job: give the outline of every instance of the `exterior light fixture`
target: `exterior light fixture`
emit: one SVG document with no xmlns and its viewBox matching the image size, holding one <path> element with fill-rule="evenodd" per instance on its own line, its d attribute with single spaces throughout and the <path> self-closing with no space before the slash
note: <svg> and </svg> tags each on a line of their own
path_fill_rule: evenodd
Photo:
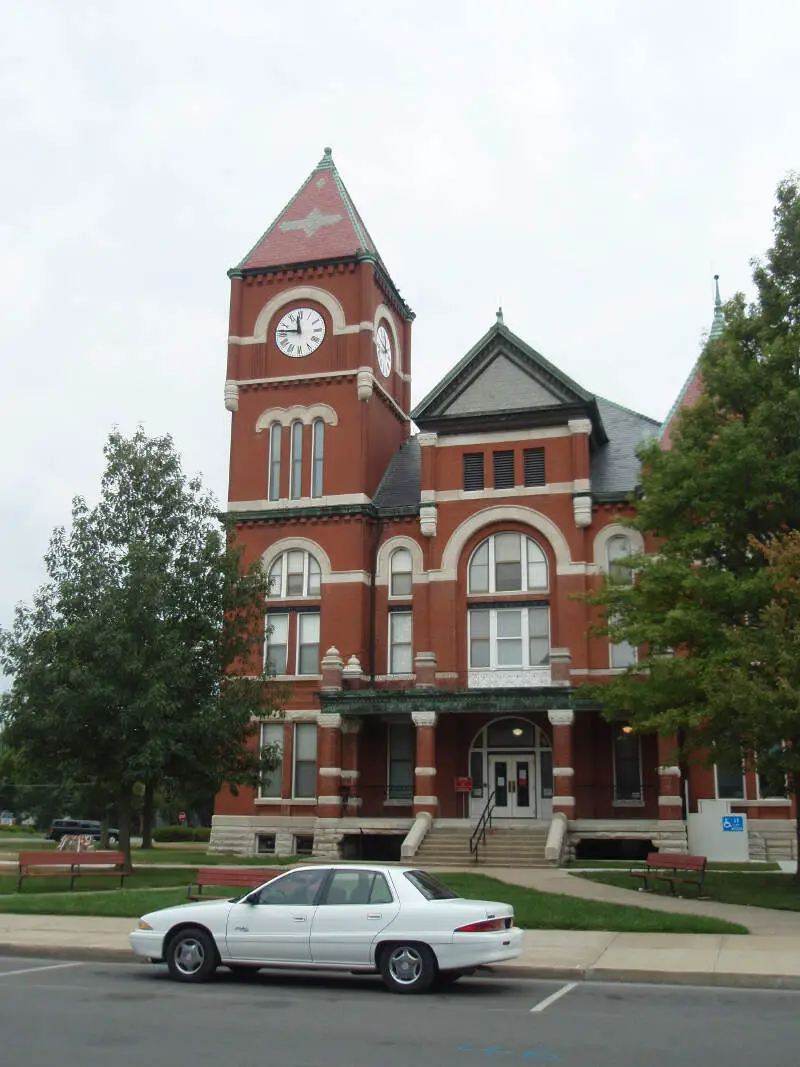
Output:
<svg viewBox="0 0 800 1067">
<path fill-rule="evenodd" d="M 631 734 L 633 731 L 633 727 L 629 725 L 626 725 L 622 727 L 622 733 L 626 734 L 627 735 Z"/>
<path fill-rule="evenodd" d="M 517 737 L 521 737 L 523 733 L 523 729 L 519 727 L 516 727 L 512 729 L 512 734 Z"/>
</svg>

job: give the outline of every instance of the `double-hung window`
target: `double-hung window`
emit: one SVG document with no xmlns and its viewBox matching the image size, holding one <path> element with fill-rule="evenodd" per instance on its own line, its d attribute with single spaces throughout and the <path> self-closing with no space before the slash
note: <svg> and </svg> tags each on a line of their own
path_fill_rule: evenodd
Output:
<svg viewBox="0 0 800 1067">
<path fill-rule="evenodd" d="M 319 671 L 320 612 L 302 612 L 297 615 L 297 656 L 296 671 L 297 675 L 317 675 Z"/>
<path fill-rule="evenodd" d="M 392 611 L 389 615 L 389 674 L 410 674 L 412 670 L 412 611 Z"/>
<path fill-rule="evenodd" d="M 261 724 L 261 747 L 270 749 L 271 755 L 279 757 L 276 765 L 271 769 L 262 773 L 259 785 L 259 795 L 263 798 L 280 798 L 282 794 L 284 724 L 279 722 Z"/>
<path fill-rule="evenodd" d="M 474 607 L 469 609 L 469 669 L 525 669 L 548 666 L 550 654 L 549 621 L 549 609 L 547 605 L 522 605 L 498 607 Z"/>
<path fill-rule="evenodd" d="M 316 796 L 317 749 L 317 728 L 316 723 L 296 723 L 294 727 L 293 750 L 293 798 L 312 798 Z"/>
<path fill-rule="evenodd" d="M 274 422 L 270 425 L 269 436 L 269 456 L 268 499 L 276 502 L 280 497 L 282 425 L 278 422 Z"/>
<path fill-rule="evenodd" d="M 324 435 L 325 425 L 323 419 L 319 418 L 312 422 L 312 453 L 311 476 L 311 498 L 317 498 L 323 495 L 324 442 Z"/>
<path fill-rule="evenodd" d="M 288 613 L 277 613 L 269 612 L 265 620 L 266 633 L 265 648 L 265 669 L 270 673 L 276 675 L 287 675 L 289 633 L 289 621 L 290 617 Z"/>
<path fill-rule="evenodd" d="M 607 572 L 611 581 L 617 584 L 630 584 L 632 579 L 632 570 L 623 562 L 632 555 L 630 539 L 623 535 L 615 535 L 610 538 L 606 546 L 607 562 Z M 623 669 L 631 666 L 637 662 L 637 650 L 629 641 L 610 642 L 610 666 L 614 669 Z"/>
<path fill-rule="evenodd" d="M 301 421 L 295 421 L 291 423 L 290 438 L 291 449 L 290 464 L 290 490 L 289 495 L 290 499 L 299 499 L 302 495 L 303 440 L 303 425 Z"/>
</svg>

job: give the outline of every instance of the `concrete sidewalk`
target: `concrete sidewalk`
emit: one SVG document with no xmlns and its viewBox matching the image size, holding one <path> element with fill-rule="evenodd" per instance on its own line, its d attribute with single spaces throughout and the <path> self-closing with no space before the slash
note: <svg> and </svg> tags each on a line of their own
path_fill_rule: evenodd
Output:
<svg viewBox="0 0 800 1067">
<path fill-rule="evenodd" d="M 682 935 L 533 930 L 525 932 L 523 952 L 518 960 L 490 968 L 498 977 L 637 982 L 765 988 L 800 989 L 800 936 Z M 0 919 L 0 954 L 114 962 L 134 962 L 127 938 L 136 921 L 132 919 L 1 914 Z"/>
</svg>

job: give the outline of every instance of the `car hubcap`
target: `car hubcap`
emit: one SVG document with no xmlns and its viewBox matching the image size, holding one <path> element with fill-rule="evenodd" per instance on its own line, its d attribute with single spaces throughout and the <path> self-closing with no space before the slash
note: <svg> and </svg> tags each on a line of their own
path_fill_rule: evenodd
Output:
<svg viewBox="0 0 800 1067">
<path fill-rule="evenodd" d="M 203 947 L 198 940 L 191 938 L 181 941 L 176 948 L 174 958 L 176 967 L 182 974 L 189 975 L 197 974 L 203 964 L 205 956 Z"/>
<path fill-rule="evenodd" d="M 393 979 L 400 984 L 409 985 L 417 981 L 423 972 L 423 959 L 417 950 L 411 947 L 405 946 L 392 952 L 389 962 L 389 970 Z"/>
</svg>

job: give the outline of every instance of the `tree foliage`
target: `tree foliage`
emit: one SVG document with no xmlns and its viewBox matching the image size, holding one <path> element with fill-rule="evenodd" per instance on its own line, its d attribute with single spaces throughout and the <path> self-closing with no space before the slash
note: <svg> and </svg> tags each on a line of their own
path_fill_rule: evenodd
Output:
<svg viewBox="0 0 800 1067">
<path fill-rule="evenodd" d="M 633 525 L 654 544 L 654 553 L 630 560 L 633 582 L 610 582 L 592 598 L 606 621 L 599 628 L 640 648 L 639 663 L 594 692 L 610 717 L 626 717 L 638 731 L 680 732 L 687 752 L 701 750 L 729 763 L 758 755 L 761 767 L 778 776 L 793 771 L 797 756 L 781 742 L 800 737 L 800 675 L 791 657 L 792 628 L 782 644 L 781 626 L 789 624 L 796 587 L 786 585 L 788 569 L 797 562 L 795 532 L 800 530 L 800 178 L 792 175 L 779 185 L 774 212 L 774 243 L 763 261 L 753 263 L 757 299 L 750 306 L 739 293 L 725 307 L 726 328 L 720 338 L 707 344 L 698 363 L 704 389 L 694 405 L 684 408 L 676 420 L 671 451 L 652 441 L 641 450 L 642 484 Z"/>
<path fill-rule="evenodd" d="M 91 509 L 80 496 L 73 501 L 71 529 L 55 529 L 46 557 L 47 580 L 28 605 L 18 605 L 12 627 L 0 634 L 0 662 L 13 681 L 0 706 L 5 724 L 4 740 L 48 781 L 88 784 L 97 808 L 116 812 L 123 846 L 127 851 L 134 798 L 146 787 L 152 792 L 164 782 L 195 792 L 213 793 L 223 784 L 252 784 L 276 756 L 255 744 L 256 719 L 273 713 L 281 694 L 251 657 L 262 635 L 267 580 L 260 567 L 243 570 L 240 553 L 199 480 L 186 478 L 170 436 L 149 438 L 141 428 L 130 438 L 112 432 L 104 449 L 106 463 L 99 502 Z"/>
</svg>

